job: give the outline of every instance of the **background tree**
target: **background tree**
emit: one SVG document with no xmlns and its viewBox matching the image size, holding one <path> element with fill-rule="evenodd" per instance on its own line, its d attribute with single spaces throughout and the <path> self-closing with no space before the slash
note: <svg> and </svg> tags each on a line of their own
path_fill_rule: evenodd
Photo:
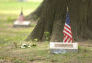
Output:
<svg viewBox="0 0 92 63">
<path fill-rule="evenodd" d="M 44 0 L 42 4 L 38 8 L 35 12 L 28 16 L 26 17 L 30 17 L 34 18 L 31 16 L 37 16 L 35 17 L 39 19 L 37 24 L 32 32 L 31 34 L 30 32 L 30 34 L 26 40 L 31 40 L 32 38 L 32 40 L 36 38 L 39 40 L 44 40 L 42 41 L 46 40 L 45 32 L 49 32 L 50 36 L 49 34 L 49 40 L 52 41 L 62 41 L 63 35 L 62 31 L 63 31 L 64 26 L 66 17 L 66 12 L 67 6 L 69 7 L 69 11 L 71 23 L 72 30 L 73 34 L 73 38 L 75 41 L 80 40 L 85 40 L 92 39 L 92 30 L 91 25 L 92 27 L 91 23 L 92 25 L 92 10 L 91 5 L 92 7 L 92 1 L 90 0 Z"/>
</svg>

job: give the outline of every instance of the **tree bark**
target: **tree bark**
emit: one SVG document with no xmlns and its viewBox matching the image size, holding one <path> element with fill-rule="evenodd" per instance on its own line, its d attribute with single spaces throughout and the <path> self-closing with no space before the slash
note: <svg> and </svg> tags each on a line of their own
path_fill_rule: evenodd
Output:
<svg viewBox="0 0 92 63">
<path fill-rule="evenodd" d="M 92 30 L 91 25 L 92 27 L 91 23 L 92 25 L 92 6 L 91 8 L 92 4 L 92 1 L 90 0 L 57 0 L 59 1 L 55 0 L 44 0 L 41 6 L 40 5 L 40 9 L 39 7 L 35 13 L 34 11 L 34 15 L 36 13 L 39 18 L 38 22 L 33 31 L 28 37 L 27 40 L 35 40 L 33 39 L 44 40 L 42 41 L 46 40 L 46 36 L 45 32 L 49 32 L 50 36 L 49 34 L 49 40 L 52 41 L 62 41 L 63 35 L 62 31 L 63 31 L 64 26 L 66 17 L 66 9 L 68 5 L 69 9 L 69 13 L 71 22 L 71 25 L 73 36 L 74 41 L 83 40 L 85 40 L 92 39 Z M 38 10 L 38 14 L 37 12 Z"/>
</svg>

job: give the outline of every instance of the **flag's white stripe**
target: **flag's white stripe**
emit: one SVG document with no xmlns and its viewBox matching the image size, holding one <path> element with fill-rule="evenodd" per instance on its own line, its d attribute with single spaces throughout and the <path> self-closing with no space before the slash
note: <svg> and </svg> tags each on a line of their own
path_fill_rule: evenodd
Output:
<svg viewBox="0 0 92 63">
<path fill-rule="evenodd" d="M 68 33 L 64 30 L 63 32 L 70 36 L 72 38 L 71 34 Z"/>
<path fill-rule="evenodd" d="M 69 25 L 65 23 L 66 26 L 70 28 L 70 26 Z"/>
<path fill-rule="evenodd" d="M 69 42 L 70 38 L 69 39 L 68 37 L 67 42 Z"/>
<path fill-rule="evenodd" d="M 66 34 L 70 36 L 71 38 L 72 36 L 72 34 L 66 31 L 66 30 L 62 31 L 65 33 L 63 34 Z"/>
<path fill-rule="evenodd" d="M 69 36 L 66 36 L 63 42 L 65 43 L 69 43 L 67 41 L 68 37 Z M 66 41 L 65 42 L 65 40 L 66 40 Z"/>
<path fill-rule="evenodd" d="M 71 32 L 68 28 L 64 27 L 64 29 L 65 29 L 71 33 Z"/>
<path fill-rule="evenodd" d="M 71 37 L 70 40 L 67 42 L 72 43 L 71 41 L 72 41 Z"/>
<path fill-rule="evenodd" d="M 67 44 L 69 41 L 69 37 L 66 42 Z"/>
<path fill-rule="evenodd" d="M 63 40 L 64 43 L 67 38 L 67 36 L 65 36 Z"/>
<path fill-rule="evenodd" d="M 64 43 L 70 43 L 71 42 L 71 39 L 68 36 L 65 36 L 64 40 L 63 41 Z M 66 39 L 67 39 L 67 40 Z M 66 41 L 65 41 L 66 40 Z"/>
</svg>

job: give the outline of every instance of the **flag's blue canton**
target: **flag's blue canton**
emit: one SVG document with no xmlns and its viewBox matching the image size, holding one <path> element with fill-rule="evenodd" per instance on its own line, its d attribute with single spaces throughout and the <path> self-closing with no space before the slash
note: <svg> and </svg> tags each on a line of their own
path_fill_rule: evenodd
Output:
<svg viewBox="0 0 92 63">
<path fill-rule="evenodd" d="M 66 18 L 66 24 L 68 24 L 69 26 L 70 22 L 69 13 L 67 11 Z"/>
</svg>

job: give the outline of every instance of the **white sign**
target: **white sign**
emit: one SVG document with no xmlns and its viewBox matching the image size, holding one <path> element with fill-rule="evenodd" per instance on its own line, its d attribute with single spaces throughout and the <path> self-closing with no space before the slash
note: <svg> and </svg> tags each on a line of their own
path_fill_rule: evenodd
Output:
<svg viewBox="0 0 92 63">
<path fill-rule="evenodd" d="M 78 43 L 69 43 L 57 42 L 50 42 L 50 49 L 51 53 L 57 53 L 55 52 L 60 53 L 64 53 L 69 51 L 70 52 L 74 51 L 72 52 L 78 51 Z"/>
<path fill-rule="evenodd" d="M 31 23 L 29 22 L 31 21 L 15 21 L 14 23 L 14 27 L 29 27 Z"/>
<path fill-rule="evenodd" d="M 14 25 L 30 25 L 30 21 L 16 21 L 15 20 Z"/>
</svg>

